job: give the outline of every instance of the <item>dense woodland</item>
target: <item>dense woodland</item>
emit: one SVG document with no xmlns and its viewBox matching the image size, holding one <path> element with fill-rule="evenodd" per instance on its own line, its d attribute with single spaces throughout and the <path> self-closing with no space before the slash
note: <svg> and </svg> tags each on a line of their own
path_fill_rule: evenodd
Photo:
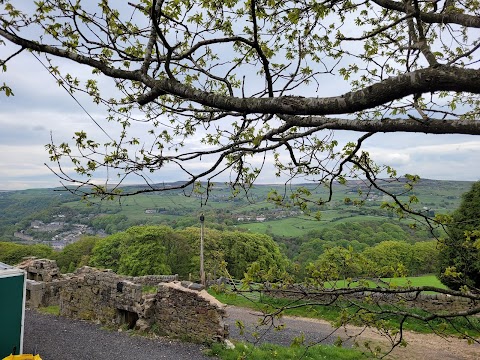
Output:
<svg viewBox="0 0 480 360">
<path fill-rule="evenodd" d="M 378 242 L 372 246 L 367 245 L 354 247 L 350 245 L 345 246 L 317 238 L 303 243 L 297 256 L 290 260 L 281 252 L 280 247 L 272 238 L 266 235 L 235 231 L 224 231 L 209 229 L 205 235 L 205 249 L 206 271 L 215 276 L 223 276 L 226 269 L 233 278 L 242 278 L 244 274 L 253 263 L 257 263 L 263 272 L 271 272 L 274 277 L 282 275 L 287 271 L 291 274 L 294 268 L 297 276 L 304 274 L 306 265 L 312 262 L 334 262 L 331 257 L 341 251 L 350 251 L 370 265 L 355 270 L 349 269 L 344 276 L 359 277 L 375 273 L 384 277 L 395 276 L 398 266 L 403 265 L 410 275 L 430 273 L 436 270 L 436 258 L 438 252 L 435 241 L 425 241 L 410 243 L 403 240 L 391 240 Z M 119 273 L 129 275 L 166 274 L 176 273 L 182 278 L 187 278 L 192 273 L 195 277 L 199 267 L 199 228 L 189 228 L 177 230 L 164 226 L 136 226 L 104 238 L 87 236 L 57 252 L 45 245 L 23 245 L 6 242 L 0 243 L 0 261 L 15 264 L 27 255 L 54 258 L 63 272 L 73 271 L 78 267 L 85 265 L 111 269 Z"/>
</svg>

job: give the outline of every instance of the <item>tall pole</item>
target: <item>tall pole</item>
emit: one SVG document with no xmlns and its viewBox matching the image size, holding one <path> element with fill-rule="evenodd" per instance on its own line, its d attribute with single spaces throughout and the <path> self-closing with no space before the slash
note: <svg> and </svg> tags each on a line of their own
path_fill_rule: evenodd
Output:
<svg viewBox="0 0 480 360">
<path fill-rule="evenodd" d="M 200 252 L 200 275 L 201 283 L 204 287 L 206 285 L 204 267 L 204 219 L 205 219 L 203 214 L 201 214 L 200 219 L 201 225 Z"/>
</svg>

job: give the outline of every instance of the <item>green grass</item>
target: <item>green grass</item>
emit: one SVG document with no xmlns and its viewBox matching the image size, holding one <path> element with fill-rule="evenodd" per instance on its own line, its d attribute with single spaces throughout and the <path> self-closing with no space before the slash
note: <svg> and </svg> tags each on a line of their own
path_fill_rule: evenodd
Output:
<svg viewBox="0 0 480 360">
<path fill-rule="evenodd" d="M 214 344 L 206 354 L 212 356 L 217 356 L 223 360 L 245 360 L 249 359 L 256 360 L 270 360 L 274 359 L 291 360 L 299 359 L 312 360 L 347 360 L 368 359 L 360 350 L 323 345 L 318 345 L 310 347 L 299 346 L 285 347 L 277 345 L 265 344 L 255 347 L 249 344 L 241 343 L 237 343 L 234 349 L 226 349 L 222 344 Z"/>
<path fill-rule="evenodd" d="M 252 232 L 261 233 L 269 233 L 281 237 L 299 237 L 303 236 L 310 231 L 342 222 L 378 221 L 380 219 L 385 219 L 387 217 L 349 214 L 341 210 L 326 210 L 322 212 L 322 216 L 320 221 L 316 220 L 311 217 L 302 216 L 286 218 L 277 220 L 271 220 L 262 222 L 240 223 L 235 226 Z"/>
<path fill-rule="evenodd" d="M 142 294 L 156 294 L 158 291 L 158 287 L 156 286 L 147 285 L 143 285 L 142 288 Z"/>
<path fill-rule="evenodd" d="M 440 281 L 434 274 L 429 274 L 425 275 L 413 277 L 391 278 L 382 278 L 381 280 L 388 284 L 392 287 L 400 287 L 411 286 L 413 287 L 430 286 L 436 287 L 442 289 L 448 288 L 443 284 Z M 348 282 L 343 280 L 339 280 L 334 282 L 325 284 L 325 287 L 329 288 L 336 287 L 353 287 L 359 284 L 356 282 Z M 382 286 L 383 284 L 372 281 L 368 281 L 369 286 L 374 287 L 378 286 Z M 388 285 L 384 284 L 385 288 Z M 431 292 L 425 292 L 428 293 L 433 293 Z"/>
<path fill-rule="evenodd" d="M 329 212 L 325 212 L 325 214 L 321 221 L 316 221 L 311 218 L 301 217 L 294 217 L 278 220 L 274 220 L 262 222 L 255 222 L 237 225 L 238 228 L 242 228 L 251 232 L 262 233 L 270 233 L 277 236 L 288 237 L 299 237 L 311 230 L 317 229 L 322 226 L 324 226 L 326 221 L 330 221 L 334 216 L 334 214 Z"/>
<path fill-rule="evenodd" d="M 387 278 L 381 279 L 393 285 L 400 286 L 406 286 L 408 282 L 412 287 L 428 286 L 432 286 L 443 289 L 448 288 L 443 284 L 440 281 L 435 275 L 430 274 L 428 275 L 419 276 L 415 277 L 397 278 Z"/>
<path fill-rule="evenodd" d="M 58 316 L 60 315 L 60 307 L 57 305 L 52 305 L 54 306 L 42 307 L 38 308 L 38 312 L 43 313 L 41 314 L 46 314 Z"/>
</svg>

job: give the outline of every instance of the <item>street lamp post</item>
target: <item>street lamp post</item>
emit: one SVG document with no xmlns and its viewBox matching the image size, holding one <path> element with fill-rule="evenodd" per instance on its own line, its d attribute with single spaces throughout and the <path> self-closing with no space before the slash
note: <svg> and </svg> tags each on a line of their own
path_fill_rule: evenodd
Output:
<svg viewBox="0 0 480 360">
<path fill-rule="evenodd" d="M 204 287 L 206 285 L 204 267 L 204 221 L 205 219 L 203 214 L 201 214 L 200 219 L 201 225 L 200 252 L 200 275 L 201 283 Z"/>
</svg>

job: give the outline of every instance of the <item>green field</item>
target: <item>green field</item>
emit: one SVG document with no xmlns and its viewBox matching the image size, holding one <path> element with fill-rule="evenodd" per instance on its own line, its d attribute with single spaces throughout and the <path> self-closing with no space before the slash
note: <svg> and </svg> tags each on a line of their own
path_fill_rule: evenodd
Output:
<svg viewBox="0 0 480 360">
<path fill-rule="evenodd" d="M 380 286 L 401 287 L 405 287 L 409 286 L 414 287 L 429 286 L 436 287 L 442 289 L 448 288 L 443 284 L 440 281 L 435 275 L 430 274 L 426 275 L 414 277 L 390 278 L 383 278 L 381 279 L 383 283 L 380 283 L 372 281 L 368 281 L 369 286 L 373 287 Z M 349 283 L 343 280 L 339 280 L 334 283 L 327 283 L 324 285 L 328 288 L 335 287 L 353 287 L 359 284 L 355 282 Z"/>
<path fill-rule="evenodd" d="M 436 288 L 446 289 L 447 287 L 443 284 L 440 281 L 435 275 L 426 275 L 417 277 L 395 278 L 389 278 L 381 279 L 387 282 L 394 286 L 407 286 L 407 284 L 414 287 L 429 286 L 438 287 Z"/>
<path fill-rule="evenodd" d="M 262 222 L 255 222 L 237 225 L 238 228 L 241 228 L 251 232 L 262 233 L 270 233 L 277 236 L 290 237 L 297 237 L 302 235 L 309 231 L 325 225 L 328 220 L 321 221 L 317 221 L 310 218 L 302 217 L 292 217 L 279 220 L 275 220 Z"/>
<path fill-rule="evenodd" d="M 333 210 L 323 211 L 321 220 L 316 220 L 311 217 L 301 216 L 288 218 L 277 220 L 273 220 L 261 222 L 253 222 L 237 224 L 236 227 L 252 232 L 272 234 L 272 235 L 282 237 L 298 237 L 304 235 L 310 231 L 331 225 L 332 224 L 343 222 L 359 222 L 384 220 L 393 221 L 397 221 L 395 219 L 379 216 L 357 215 L 345 214 L 345 212 Z"/>
</svg>

